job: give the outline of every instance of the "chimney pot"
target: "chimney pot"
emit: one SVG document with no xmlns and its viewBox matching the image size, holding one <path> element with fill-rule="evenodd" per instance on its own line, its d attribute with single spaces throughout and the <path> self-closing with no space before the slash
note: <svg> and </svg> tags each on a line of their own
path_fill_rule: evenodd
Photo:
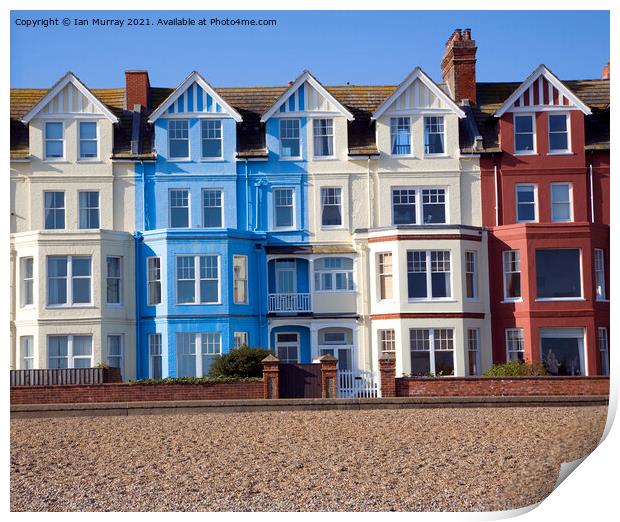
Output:
<svg viewBox="0 0 620 522">
<path fill-rule="evenodd" d="M 603 69 L 601 78 L 609 80 L 610 78 L 610 61 L 608 61 L 608 62 L 604 67 Z"/>
</svg>

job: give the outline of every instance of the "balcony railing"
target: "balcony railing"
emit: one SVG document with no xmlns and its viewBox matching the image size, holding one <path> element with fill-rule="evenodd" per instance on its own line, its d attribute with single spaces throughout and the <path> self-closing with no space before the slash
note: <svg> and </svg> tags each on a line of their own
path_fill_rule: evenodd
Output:
<svg viewBox="0 0 620 522">
<path fill-rule="evenodd" d="M 275 294 L 269 294 L 269 312 L 285 313 L 304 312 L 310 312 L 312 308 L 311 305 L 311 298 L 309 293 L 279 293 Z"/>
</svg>

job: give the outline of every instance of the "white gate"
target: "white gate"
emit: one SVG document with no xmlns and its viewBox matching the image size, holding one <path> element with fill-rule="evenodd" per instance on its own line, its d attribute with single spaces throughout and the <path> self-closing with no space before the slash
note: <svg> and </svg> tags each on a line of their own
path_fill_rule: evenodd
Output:
<svg viewBox="0 0 620 522">
<path fill-rule="evenodd" d="M 379 397 L 379 380 L 377 372 L 366 370 L 338 370 L 338 396 L 342 398 L 356 398 Z"/>
</svg>

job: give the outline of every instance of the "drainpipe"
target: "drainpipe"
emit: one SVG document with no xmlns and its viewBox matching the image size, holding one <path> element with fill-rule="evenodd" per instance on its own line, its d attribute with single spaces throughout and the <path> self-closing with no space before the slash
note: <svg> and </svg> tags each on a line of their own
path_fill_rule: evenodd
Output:
<svg viewBox="0 0 620 522">
<path fill-rule="evenodd" d="M 142 353 L 144 349 L 144 343 L 142 343 L 141 332 L 141 267 L 142 265 L 140 257 L 140 244 L 143 240 L 142 232 L 136 231 L 134 234 L 134 249 L 135 279 L 134 283 L 135 287 L 135 304 L 136 326 L 136 348 L 140 347 L 143 349 L 136 349 L 136 378 L 142 378 L 140 363 L 142 358 Z"/>
<path fill-rule="evenodd" d="M 592 161 L 590 158 L 589 169 L 589 175 L 590 195 L 591 217 L 591 222 L 594 223 L 595 221 L 594 194 L 593 193 L 593 170 Z"/>
<path fill-rule="evenodd" d="M 495 195 L 495 220 L 496 226 L 499 226 L 499 195 L 498 178 L 498 174 L 497 165 L 494 157 L 494 173 Z"/>
<path fill-rule="evenodd" d="M 249 196 L 249 181 L 248 166 L 248 162 L 247 158 L 244 159 L 245 171 L 246 194 L 246 230 L 250 231 L 250 226 L 249 224 L 250 220 L 249 215 L 250 211 Z"/>
<path fill-rule="evenodd" d="M 373 217 L 372 211 L 371 200 L 371 171 L 370 164 L 371 158 L 369 155 L 367 158 L 367 173 L 368 187 L 367 194 L 368 216 L 368 227 L 369 229 L 373 227 L 373 221 L 372 217 Z"/>
</svg>

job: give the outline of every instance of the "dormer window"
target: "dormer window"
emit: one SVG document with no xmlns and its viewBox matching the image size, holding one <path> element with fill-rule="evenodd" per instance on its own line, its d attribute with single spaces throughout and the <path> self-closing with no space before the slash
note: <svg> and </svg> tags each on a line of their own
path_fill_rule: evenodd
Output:
<svg viewBox="0 0 620 522">
<path fill-rule="evenodd" d="M 218 118 L 213 120 L 202 120 L 201 124 L 202 140 L 202 157 L 205 159 L 218 159 L 222 158 L 222 122 Z"/>
<path fill-rule="evenodd" d="M 570 152 L 568 130 L 568 114 L 555 114 L 549 113 L 549 153 L 557 153 Z"/>
<path fill-rule="evenodd" d="M 281 158 L 287 159 L 300 158 L 301 154 L 300 139 L 300 119 L 280 119 L 280 152 Z"/>
<path fill-rule="evenodd" d="M 184 119 L 182 120 L 170 119 L 168 123 L 169 143 L 169 157 L 172 159 L 189 159 L 189 121 Z"/>
<path fill-rule="evenodd" d="M 428 116 L 424 118 L 425 132 L 425 154 L 430 155 L 439 155 L 444 154 L 445 150 L 444 140 L 445 142 L 444 120 L 444 116 Z"/>
<path fill-rule="evenodd" d="M 60 159 L 64 158 L 64 127 L 62 122 L 45 122 L 45 159 Z"/>
<path fill-rule="evenodd" d="M 515 114 L 514 119 L 514 131 L 515 153 L 520 154 L 533 154 L 535 151 L 535 130 L 534 115 L 519 115 Z"/>
<path fill-rule="evenodd" d="M 97 122 L 79 122 L 79 151 L 80 159 L 85 160 L 90 160 L 98 158 L 97 132 Z"/>
<path fill-rule="evenodd" d="M 334 154 L 334 148 L 333 119 L 315 119 L 313 122 L 314 150 L 314 156 L 319 157 L 332 157 Z"/>
<path fill-rule="evenodd" d="M 398 117 L 390 119 L 391 147 L 392 155 L 411 155 L 411 142 L 410 117 Z"/>
</svg>

